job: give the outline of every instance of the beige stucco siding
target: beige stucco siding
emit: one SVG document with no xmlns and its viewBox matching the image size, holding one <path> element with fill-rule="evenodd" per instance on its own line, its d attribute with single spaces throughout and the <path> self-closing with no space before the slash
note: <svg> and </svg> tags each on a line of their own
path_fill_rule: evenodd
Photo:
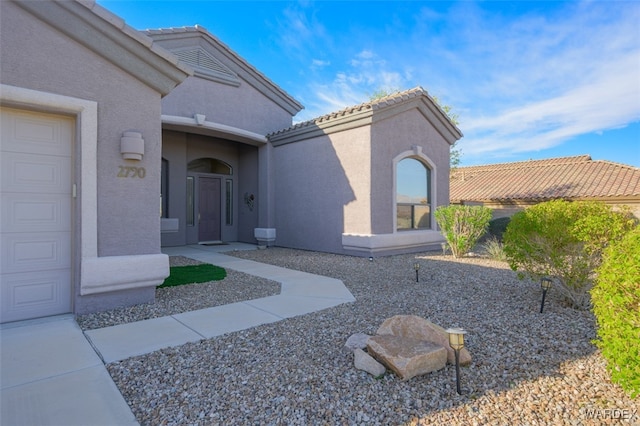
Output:
<svg viewBox="0 0 640 426">
<path fill-rule="evenodd" d="M 338 158 L 348 184 L 355 198 L 344 206 L 344 224 L 342 232 L 346 233 L 367 234 L 372 232 L 371 203 L 372 189 L 370 184 L 372 177 L 371 163 L 367 160 L 371 157 L 370 127 L 366 126 L 348 131 L 331 134 L 329 138 Z M 338 183 L 327 180 L 331 185 Z"/>
<path fill-rule="evenodd" d="M 265 134 L 291 126 L 291 115 L 277 106 L 270 100 L 246 82 L 237 87 L 220 83 L 216 83 L 199 77 L 190 77 L 162 100 L 163 114 L 187 117 L 192 117 L 196 114 L 205 114 L 207 121 L 215 122 L 261 134 Z"/>
<path fill-rule="evenodd" d="M 372 126 L 372 142 L 371 169 L 376 171 L 372 175 L 372 233 L 377 234 L 393 233 L 393 219 L 395 215 L 395 200 L 394 175 L 393 160 L 399 157 L 417 157 L 424 156 L 430 161 L 431 175 L 434 180 L 431 185 L 432 197 L 437 203 L 434 208 L 438 205 L 448 204 L 449 166 L 449 145 L 445 140 L 429 123 L 418 109 L 409 110 L 380 120 L 375 120 Z M 420 147 L 417 152 L 414 146 Z"/>
<path fill-rule="evenodd" d="M 369 188 L 365 181 L 358 183 L 356 176 L 368 177 L 369 162 L 366 157 L 368 150 L 366 142 L 368 130 L 364 129 L 322 136 L 280 146 L 274 149 L 275 214 L 278 245 L 300 248 L 312 248 L 316 250 L 341 252 L 341 236 L 347 226 L 362 229 L 368 229 L 370 225 L 369 216 Z"/>
<path fill-rule="evenodd" d="M 30 14 L 11 3 L 5 2 L 1 21 L 2 41 L 0 68 L 3 84 L 21 87 L 83 99 L 98 101 L 97 185 L 98 197 L 98 256 L 159 253 L 159 167 L 161 155 L 160 94 L 85 47 L 75 42 L 51 27 L 38 21 Z M 145 152 L 142 162 L 123 161 L 120 152 L 120 141 L 122 131 L 135 130 L 141 132 L 145 141 Z M 144 179 L 118 178 L 119 167 L 127 165 L 144 166 L 146 173 Z"/>
</svg>

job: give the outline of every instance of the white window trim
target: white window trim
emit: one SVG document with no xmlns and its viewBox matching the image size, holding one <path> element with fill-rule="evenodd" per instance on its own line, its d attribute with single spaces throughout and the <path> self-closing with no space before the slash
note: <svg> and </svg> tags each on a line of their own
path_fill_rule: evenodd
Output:
<svg viewBox="0 0 640 426">
<path fill-rule="evenodd" d="M 393 160 L 393 189 L 392 194 L 393 216 L 393 234 L 409 232 L 416 232 L 437 231 L 437 224 L 435 220 L 435 208 L 437 205 L 437 168 L 434 162 L 422 152 L 422 146 L 413 145 L 412 150 L 405 151 L 396 156 Z M 431 229 L 419 230 L 412 231 L 408 230 L 404 231 L 398 231 L 397 226 L 397 166 L 400 161 L 409 158 L 417 159 L 427 164 L 430 170 L 429 189 L 431 197 L 430 203 L 431 207 L 430 216 Z"/>
</svg>

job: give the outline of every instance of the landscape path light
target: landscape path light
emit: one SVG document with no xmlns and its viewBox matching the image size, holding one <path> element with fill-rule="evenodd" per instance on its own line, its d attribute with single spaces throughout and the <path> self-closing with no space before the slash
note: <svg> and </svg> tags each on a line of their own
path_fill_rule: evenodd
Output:
<svg viewBox="0 0 640 426">
<path fill-rule="evenodd" d="M 415 272 L 416 276 L 416 282 L 419 282 L 419 274 L 420 264 L 416 262 L 414 265 Z"/>
<path fill-rule="evenodd" d="M 450 328 L 446 330 L 449 337 L 449 343 L 451 347 L 454 351 L 455 356 L 456 372 L 456 389 L 458 394 L 462 394 L 461 390 L 460 381 L 460 360 L 459 362 L 460 351 L 464 346 L 464 336 L 467 332 L 460 328 Z"/>
<path fill-rule="evenodd" d="M 552 283 L 551 279 L 545 277 L 541 279 L 541 287 L 543 292 L 542 297 L 541 305 L 540 309 L 540 313 L 543 313 L 543 310 L 547 291 L 550 289 Z"/>
</svg>

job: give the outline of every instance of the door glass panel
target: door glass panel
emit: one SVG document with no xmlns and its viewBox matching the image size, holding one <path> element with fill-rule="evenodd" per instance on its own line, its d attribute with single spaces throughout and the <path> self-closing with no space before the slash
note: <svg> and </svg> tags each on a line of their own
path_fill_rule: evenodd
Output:
<svg viewBox="0 0 640 426">
<path fill-rule="evenodd" d="M 194 226 L 194 177 L 189 176 L 191 177 L 187 177 L 186 200 L 187 205 L 187 209 L 186 226 Z"/>
<path fill-rule="evenodd" d="M 225 221 L 226 225 L 233 225 L 233 187 L 232 180 L 228 179 L 226 181 L 226 195 L 225 199 L 226 203 L 226 216 Z"/>
</svg>

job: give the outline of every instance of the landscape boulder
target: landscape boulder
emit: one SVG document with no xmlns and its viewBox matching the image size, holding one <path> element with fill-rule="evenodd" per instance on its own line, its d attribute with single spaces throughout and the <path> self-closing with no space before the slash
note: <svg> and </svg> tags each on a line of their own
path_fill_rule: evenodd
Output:
<svg viewBox="0 0 640 426">
<path fill-rule="evenodd" d="M 377 331 L 377 335 L 391 335 L 405 337 L 434 343 L 444 347 L 447 353 L 447 362 L 451 364 L 455 364 L 455 355 L 454 350 L 450 347 L 448 334 L 445 329 L 423 318 L 413 315 L 397 315 L 384 321 Z M 470 364 L 472 359 L 470 354 L 466 347 L 460 351 L 460 365 L 465 366 Z"/>
<path fill-rule="evenodd" d="M 370 337 L 367 344 L 367 350 L 372 356 L 386 366 L 395 373 L 403 380 L 407 380 L 413 377 L 441 369 L 445 367 L 447 359 L 447 352 L 443 346 L 423 340 L 418 340 L 407 337 L 397 336 L 388 334 L 386 335 L 379 335 Z"/>
<path fill-rule="evenodd" d="M 354 354 L 354 365 L 356 369 L 362 370 L 370 374 L 375 377 L 382 376 L 386 371 L 385 366 L 381 364 L 377 361 L 371 356 L 360 348 L 355 348 L 353 352 Z"/>
<path fill-rule="evenodd" d="M 365 349 L 367 346 L 367 342 L 370 337 L 370 335 L 363 333 L 355 333 L 350 336 L 347 340 L 344 346 L 345 350 L 352 353 L 355 349 Z"/>
</svg>

